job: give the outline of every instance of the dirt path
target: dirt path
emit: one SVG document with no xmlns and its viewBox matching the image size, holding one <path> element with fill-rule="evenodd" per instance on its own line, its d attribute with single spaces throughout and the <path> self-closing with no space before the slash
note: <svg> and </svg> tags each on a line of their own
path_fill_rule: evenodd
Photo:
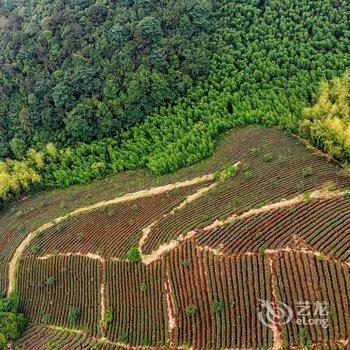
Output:
<svg viewBox="0 0 350 350">
<path fill-rule="evenodd" d="M 100 332 L 101 338 L 106 338 L 107 322 L 106 317 L 107 313 L 106 300 L 106 282 L 105 278 L 106 268 L 106 262 L 105 260 L 101 261 L 100 270 Z"/>
<path fill-rule="evenodd" d="M 175 332 L 177 325 L 176 314 L 175 309 L 174 300 L 170 285 L 170 280 L 168 271 L 167 271 L 165 280 L 164 281 L 164 287 L 166 298 L 167 303 L 168 319 L 168 332 L 170 343 L 170 348 L 174 348 L 175 336 Z"/>
<path fill-rule="evenodd" d="M 321 259 L 325 261 L 332 262 L 339 264 L 345 267 L 350 267 L 350 262 L 345 261 L 337 258 L 333 256 L 327 255 L 321 252 L 311 248 L 296 248 L 284 247 L 282 248 L 272 249 L 268 249 L 264 250 L 264 254 L 273 254 L 275 255 L 279 253 L 291 253 L 298 254 L 311 255 Z M 197 249 L 208 252 L 209 252 L 217 256 L 225 258 L 234 258 L 248 256 L 256 256 L 262 254 L 258 251 L 249 251 L 242 253 L 231 253 L 233 254 L 223 252 L 218 249 L 211 248 L 210 246 L 199 246 L 198 244 Z"/>
<path fill-rule="evenodd" d="M 272 318 L 267 326 L 271 329 L 273 336 L 273 345 L 272 350 L 279 350 L 283 348 L 282 326 L 280 316 L 278 310 L 278 298 L 276 288 L 276 282 L 277 278 L 276 274 L 276 259 L 275 254 L 269 252 L 268 257 L 270 274 L 269 279 L 270 288 L 271 292 Z"/>
<path fill-rule="evenodd" d="M 49 254 L 42 256 L 36 258 L 39 260 L 47 260 L 58 256 L 61 257 L 77 256 L 78 257 L 86 257 L 90 259 L 97 260 L 102 261 L 100 262 L 105 262 L 105 259 L 102 257 L 96 254 L 89 253 L 83 254 L 85 253 L 81 253 L 77 252 L 79 253 L 65 253 Z"/>
<path fill-rule="evenodd" d="M 126 202 L 136 199 L 156 195 L 176 189 L 190 186 L 214 180 L 214 174 L 207 174 L 193 179 L 152 188 L 131 193 L 112 199 L 113 200 L 102 201 L 92 205 L 79 208 L 61 217 L 59 217 L 41 226 L 28 234 L 26 237 L 17 248 L 12 257 L 9 263 L 7 296 L 9 296 L 15 289 L 15 284 L 16 268 L 21 257 L 24 251 L 35 238 L 38 234 L 47 230 L 70 217 L 79 215 L 87 212 L 119 203 Z"/>
</svg>

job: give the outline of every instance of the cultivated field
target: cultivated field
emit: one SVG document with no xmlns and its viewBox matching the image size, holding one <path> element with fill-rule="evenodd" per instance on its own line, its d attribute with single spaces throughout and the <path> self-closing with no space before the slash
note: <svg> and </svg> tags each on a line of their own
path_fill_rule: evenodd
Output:
<svg viewBox="0 0 350 350">
<path fill-rule="evenodd" d="M 88 188 L 75 188 L 70 191 L 57 191 L 22 200 L 0 216 L 0 289 L 7 293 L 18 290 L 21 309 L 31 323 L 17 345 L 21 349 L 204 349 L 350 349 L 350 178 L 342 174 L 338 165 L 293 136 L 287 135 L 277 130 L 251 127 L 229 133 L 220 141 L 218 150 L 212 158 L 197 166 L 184 169 L 174 174 L 156 178 L 144 172 L 136 172 L 94 183 Z M 287 323 L 277 309 L 282 305 L 288 305 L 295 316 L 301 301 L 316 305 L 320 301 L 327 304 L 327 328 L 314 324 L 298 324 L 295 317 Z M 266 323 L 260 316 L 265 312 L 261 300 L 271 303 L 273 319 Z M 227 166 L 234 166 L 238 172 L 227 176 Z"/>
</svg>

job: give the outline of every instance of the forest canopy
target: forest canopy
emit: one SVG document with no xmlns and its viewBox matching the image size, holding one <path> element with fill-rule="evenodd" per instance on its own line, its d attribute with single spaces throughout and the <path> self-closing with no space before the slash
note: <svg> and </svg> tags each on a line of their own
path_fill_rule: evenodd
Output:
<svg viewBox="0 0 350 350">
<path fill-rule="evenodd" d="M 1 49 L 2 65 L 0 111 L 3 155 L 20 158 L 29 177 L 24 183 L 31 188 L 53 188 L 85 183 L 121 171 L 146 167 L 157 176 L 198 162 L 213 154 L 218 136 L 225 130 L 250 124 L 276 125 L 289 132 L 299 133 L 343 162 L 349 161 L 348 146 L 348 117 L 338 114 L 343 112 L 344 86 L 348 89 L 348 73 L 341 77 L 349 66 L 350 58 L 349 51 L 350 33 L 348 22 L 350 11 L 347 0 L 273 0 L 269 1 L 249 0 L 223 1 L 185 0 L 178 2 L 140 1 L 70 1 L 57 0 L 46 2 L 37 0 L 32 2 L 5 2 L 4 13 L 14 31 L 1 31 L 5 49 Z M 36 51 L 41 33 L 45 41 L 39 51 L 44 58 L 41 62 L 36 55 L 24 53 L 24 48 Z M 6 183 L 2 188 L 2 201 L 18 193 L 18 187 L 6 189 Z M 77 25 L 87 30 L 73 38 L 70 28 Z M 322 96 L 328 96 L 332 107 L 316 113 L 324 105 Z M 152 61 L 155 52 L 166 52 L 167 59 Z M 119 38 L 128 32 L 126 43 Z M 11 169 L 11 164 L 6 163 L 1 169 Z M 18 36 L 18 42 L 11 40 L 16 32 Z"/>
<path fill-rule="evenodd" d="M 314 144 L 336 158 L 344 162 L 350 162 L 350 70 L 347 70 L 342 77 L 335 78 L 330 82 L 322 82 L 316 103 L 312 106 L 304 109 L 304 117 L 300 123 L 300 131 L 303 136 L 312 140 Z"/>
<path fill-rule="evenodd" d="M 0 159 L 6 157 L 23 158 L 29 147 L 43 148 L 50 141 L 61 147 L 73 146 L 80 142 L 87 142 L 111 136 L 118 138 L 122 131 L 143 121 L 147 115 L 183 95 L 198 80 L 207 75 L 211 56 L 215 50 L 210 39 L 219 22 L 214 18 L 220 1 L 212 0 L 130 0 L 122 1 L 62 0 L 46 1 L 5 0 L 0 3 Z"/>
</svg>

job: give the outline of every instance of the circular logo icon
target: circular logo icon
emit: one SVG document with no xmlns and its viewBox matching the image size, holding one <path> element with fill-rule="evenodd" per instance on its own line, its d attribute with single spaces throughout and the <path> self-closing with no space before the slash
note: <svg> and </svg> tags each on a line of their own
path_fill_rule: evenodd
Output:
<svg viewBox="0 0 350 350">
<path fill-rule="evenodd" d="M 264 300 L 260 300 L 260 306 L 262 310 L 258 314 L 258 318 L 265 326 L 269 326 L 279 324 L 286 324 L 290 323 L 293 317 L 293 312 L 291 308 L 287 305 L 281 302 L 276 302 L 275 306 L 271 301 Z"/>
</svg>

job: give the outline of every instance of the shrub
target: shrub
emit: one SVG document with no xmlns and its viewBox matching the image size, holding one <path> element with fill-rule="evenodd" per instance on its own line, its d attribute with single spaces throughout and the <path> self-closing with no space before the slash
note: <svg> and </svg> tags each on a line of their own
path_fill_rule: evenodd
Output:
<svg viewBox="0 0 350 350">
<path fill-rule="evenodd" d="M 78 324 L 78 321 L 81 315 L 81 311 L 80 308 L 76 307 L 71 307 L 69 310 L 68 317 L 68 321 L 70 325 L 74 326 Z"/>
<path fill-rule="evenodd" d="M 232 165 L 226 167 L 225 168 L 214 173 L 214 177 L 215 181 L 219 182 L 223 182 L 227 181 L 230 178 L 236 175 L 237 171 L 237 170 L 236 166 Z"/>
<path fill-rule="evenodd" d="M 257 231 L 255 235 L 255 238 L 258 239 L 262 237 L 263 235 L 262 231 Z"/>
<path fill-rule="evenodd" d="M 304 200 L 310 200 L 311 198 L 311 193 L 307 191 L 303 193 L 303 196 Z"/>
<path fill-rule="evenodd" d="M 118 336 L 118 342 L 120 343 L 127 344 L 128 342 L 129 334 L 126 332 Z"/>
<path fill-rule="evenodd" d="M 46 283 L 46 285 L 50 286 L 54 285 L 55 281 L 55 277 L 51 276 L 52 277 L 47 278 Z"/>
<path fill-rule="evenodd" d="M 182 261 L 182 265 L 185 267 L 189 267 L 190 265 L 190 260 L 188 259 L 186 259 Z"/>
<path fill-rule="evenodd" d="M 44 324 L 49 324 L 51 320 L 51 315 L 49 314 L 44 314 L 41 319 L 41 322 Z"/>
<path fill-rule="evenodd" d="M 247 171 L 245 171 L 244 174 L 244 178 L 247 180 L 251 180 L 253 176 L 252 172 L 249 170 Z"/>
<path fill-rule="evenodd" d="M 263 159 L 264 162 L 271 162 L 274 158 L 274 156 L 270 153 L 266 153 L 268 154 L 264 154 Z"/>
<path fill-rule="evenodd" d="M 213 303 L 213 309 L 214 313 L 219 313 L 223 310 L 224 306 L 223 302 L 217 301 L 219 300 L 214 300 Z"/>
<path fill-rule="evenodd" d="M 186 309 L 186 314 L 190 316 L 194 316 L 195 315 L 197 311 L 197 307 L 193 304 L 191 304 L 187 306 Z"/>
<path fill-rule="evenodd" d="M 41 248 L 39 244 L 35 244 L 31 247 L 31 251 L 33 255 L 37 255 L 39 252 Z"/>
<path fill-rule="evenodd" d="M 147 291 L 148 290 L 148 286 L 144 283 L 142 282 L 140 285 L 140 291 L 143 292 Z"/>
<path fill-rule="evenodd" d="M 304 178 L 305 178 L 309 177 L 313 175 L 313 171 L 311 167 L 306 167 L 308 168 L 305 168 L 302 172 Z"/>
<path fill-rule="evenodd" d="M 141 255 L 140 251 L 138 247 L 134 247 L 130 248 L 127 254 L 127 258 L 129 261 L 136 262 L 141 260 Z"/>
<path fill-rule="evenodd" d="M 108 308 L 110 309 L 107 309 L 105 313 L 104 322 L 106 325 L 111 323 L 113 320 L 113 313 L 112 309 Z"/>
<path fill-rule="evenodd" d="M 135 212 L 139 209 L 139 205 L 137 204 L 135 204 L 131 206 L 131 210 L 134 212 Z"/>
</svg>

